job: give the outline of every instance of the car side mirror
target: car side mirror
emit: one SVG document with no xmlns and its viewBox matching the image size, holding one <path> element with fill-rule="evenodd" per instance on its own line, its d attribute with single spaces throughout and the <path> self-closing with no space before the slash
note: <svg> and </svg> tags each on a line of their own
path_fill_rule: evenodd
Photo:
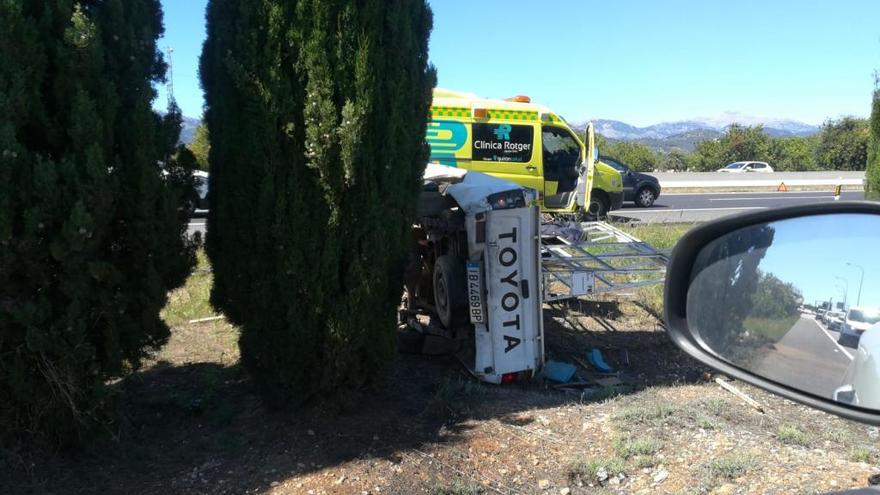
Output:
<svg viewBox="0 0 880 495">
<path fill-rule="evenodd" d="M 880 259 L 865 248 L 880 241 L 880 204 L 863 202 L 837 202 L 762 211 L 731 217 L 702 225 L 685 235 L 675 247 L 668 267 L 664 298 L 665 314 L 671 339 L 688 354 L 703 363 L 730 376 L 823 411 L 870 424 L 880 424 Z M 834 307 L 841 301 L 846 315 L 838 326 L 816 316 L 821 310 Z"/>
</svg>

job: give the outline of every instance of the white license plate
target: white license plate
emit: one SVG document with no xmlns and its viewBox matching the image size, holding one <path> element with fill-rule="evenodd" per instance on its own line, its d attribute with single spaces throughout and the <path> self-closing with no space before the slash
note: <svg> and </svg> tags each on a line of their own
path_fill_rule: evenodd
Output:
<svg viewBox="0 0 880 495">
<path fill-rule="evenodd" d="M 468 305 L 468 309 L 470 321 L 475 324 L 480 324 L 485 323 L 485 313 L 483 297 L 483 285 L 481 267 L 480 262 L 468 261 L 467 264 Z"/>
</svg>

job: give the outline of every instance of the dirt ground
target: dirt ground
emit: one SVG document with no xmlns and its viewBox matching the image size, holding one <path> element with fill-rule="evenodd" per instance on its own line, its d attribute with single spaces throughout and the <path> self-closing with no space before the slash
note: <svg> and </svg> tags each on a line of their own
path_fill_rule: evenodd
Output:
<svg viewBox="0 0 880 495">
<path fill-rule="evenodd" d="M 868 476 L 878 472 L 878 430 L 811 410 L 738 383 L 740 388 L 767 408 L 763 415 L 711 381 L 709 372 L 682 354 L 667 340 L 659 321 L 633 303 L 602 302 L 551 307 L 546 309 L 546 345 L 550 358 L 566 361 L 586 360 L 586 351 L 597 346 L 620 372 L 617 386 L 559 389 L 540 379 L 508 386 L 487 386 L 471 380 L 454 358 L 398 355 L 389 384 L 347 412 L 323 406 L 288 414 L 266 413 L 246 376 L 237 363 L 236 330 L 222 321 L 175 325 L 172 339 L 149 366 L 118 384 L 124 419 L 116 441 L 103 440 L 83 453 L 55 455 L 26 464 L 26 473 L 4 477 L 3 493 L 297 494 L 658 493 L 813 493 L 866 485 Z M 598 375 L 579 365 L 579 380 L 592 381 Z"/>
</svg>

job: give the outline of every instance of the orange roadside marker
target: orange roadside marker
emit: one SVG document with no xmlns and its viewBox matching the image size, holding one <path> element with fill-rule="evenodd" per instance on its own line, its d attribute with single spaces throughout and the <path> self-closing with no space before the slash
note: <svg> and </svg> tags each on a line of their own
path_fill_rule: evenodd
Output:
<svg viewBox="0 0 880 495">
<path fill-rule="evenodd" d="M 785 186 L 784 182 L 781 182 L 777 189 L 777 192 L 788 192 L 788 188 Z"/>
</svg>

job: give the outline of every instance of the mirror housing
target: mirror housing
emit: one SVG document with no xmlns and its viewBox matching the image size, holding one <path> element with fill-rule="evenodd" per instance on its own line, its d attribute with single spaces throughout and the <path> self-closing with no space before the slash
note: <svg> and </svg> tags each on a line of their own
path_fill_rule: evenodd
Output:
<svg viewBox="0 0 880 495">
<path fill-rule="evenodd" d="M 664 311 L 670 337 L 683 351 L 700 362 L 725 374 L 773 393 L 817 409 L 850 419 L 870 424 L 880 424 L 880 410 L 870 409 L 850 404 L 845 399 L 853 394 L 852 388 L 842 384 L 826 397 L 814 394 L 747 369 L 712 349 L 703 339 L 699 330 L 688 325 L 688 291 L 695 278 L 698 259 L 706 247 L 732 233 L 751 227 L 761 227 L 771 223 L 808 217 L 855 214 L 876 216 L 880 223 L 880 204 L 868 202 L 829 202 L 817 204 L 759 211 L 725 218 L 699 226 L 682 237 L 674 249 L 668 266 L 664 297 Z M 805 267 L 805 273 L 810 274 L 809 267 Z M 875 234 L 880 237 L 880 229 Z"/>
</svg>

